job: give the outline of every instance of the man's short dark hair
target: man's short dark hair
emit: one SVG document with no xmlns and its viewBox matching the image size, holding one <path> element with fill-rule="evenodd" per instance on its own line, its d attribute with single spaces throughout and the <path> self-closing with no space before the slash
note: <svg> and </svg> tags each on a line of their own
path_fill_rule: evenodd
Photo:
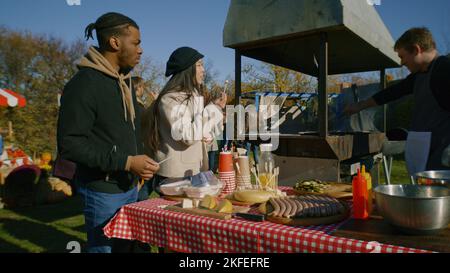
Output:
<svg viewBox="0 0 450 273">
<path fill-rule="evenodd" d="M 128 35 L 130 31 L 129 28 L 132 25 L 126 24 L 124 25 L 118 26 L 110 28 L 102 29 L 96 32 L 96 34 L 99 46 L 102 50 L 109 47 L 109 39 L 112 37 L 119 37 Z"/>
<path fill-rule="evenodd" d="M 427 51 L 431 50 L 436 49 L 436 44 L 434 40 L 433 36 L 429 29 L 424 27 L 419 28 L 412 28 L 407 31 L 399 38 L 395 44 L 394 49 L 397 50 L 401 48 L 413 53 L 415 45 L 419 45 L 423 51 Z"/>
</svg>

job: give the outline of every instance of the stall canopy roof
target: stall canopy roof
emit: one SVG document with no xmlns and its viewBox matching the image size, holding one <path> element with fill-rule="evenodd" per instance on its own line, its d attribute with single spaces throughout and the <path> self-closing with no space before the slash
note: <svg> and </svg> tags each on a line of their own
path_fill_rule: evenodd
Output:
<svg viewBox="0 0 450 273">
<path fill-rule="evenodd" d="M 373 6 L 369 5 L 366 0 L 231 0 L 223 34 L 223 43 L 225 47 L 236 49 L 244 56 L 270 63 L 314 76 L 318 74 L 317 62 L 319 51 L 320 33 L 327 33 L 329 46 L 329 74 L 340 74 L 380 70 L 399 66 L 399 59 L 393 49 L 394 40 Z"/>
</svg>

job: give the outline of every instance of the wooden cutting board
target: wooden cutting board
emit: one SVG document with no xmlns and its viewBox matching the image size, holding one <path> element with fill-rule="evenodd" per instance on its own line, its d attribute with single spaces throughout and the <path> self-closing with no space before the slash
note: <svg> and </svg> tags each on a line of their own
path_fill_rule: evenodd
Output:
<svg viewBox="0 0 450 273">
<path fill-rule="evenodd" d="M 352 186 L 351 184 L 343 183 L 330 183 L 330 187 L 325 190 L 324 193 L 314 193 L 296 190 L 294 188 L 294 192 L 300 195 L 305 194 L 325 194 L 331 197 L 333 197 L 339 199 L 350 199 L 353 197 L 352 194 Z"/>
<path fill-rule="evenodd" d="M 203 216 L 211 218 L 226 220 L 228 220 L 232 218 L 232 214 L 228 213 L 221 213 L 211 210 L 199 208 L 183 208 L 178 205 L 172 205 L 174 206 L 169 206 L 164 209 L 177 212 L 187 213 L 187 214 Z M 233 206 L 233 213 L 245 213 L 249 212 L 250 208 L 248 207 L 237 206 Z"/>
<path fill-rule="evenodd" d="M 336 231 L 332 232 L 332 235 L 335 236 L 372 242 L 373 241 L 381 243 L 412 248 L 448 253 L 450 252 L 450 226 L 446 229 L 437 234 L 431 235 L 407 235 L 399 231 L 387 222 L 383 220 L 381 216 L 376 216 L 376 215 L 368 220 L 363 220 L 349 219 L 346 223 L 339 227 Z"/>
<path fill-rule="evenodd" d="M 233 194 L 228 194 L 230 195 L 226 195 L 224 198 L 229 200 L 233 205 L 240 206 L 245 206 L 249 207 L 255 205 L 255 203 L 251 203 L 238 201 L 235 199 L 234 200 Z M 183 196 L 163 196 L 161 197 L 167 200 L 180 202 L 189 197 Z M 191 197 L 190 199 L 192 199 Z"/>
<path fill-rule="evenodd" d="M 182 208 L 178 206 L 174 205 L 176 206 L 169 206 L 164 209 L 177 212 L 187 213 L 187 214 L 203 216 L 211 218 L 219 219 L 224 220 L 228 220 L 232 218 L 232 214 L 226 213 L 221 213 L 210 210 L 198 208 Z"/>
<path fill-rule="evenodd" d="M 166 200 L 173 201 L 182 202 L 184 198 L 185 199 L 188 197 L 184 196 L 162 196 L 162 198 Z"/>
<path fill-rule="evenodd" d="M 292 219 L 276 217 L 268 216 L 267 219 L 268 221 L 280 224 L 291 226 L 308 226 L 327 225 L 340 222 L 348 218 L 350 216 L 347 214 L 340 214 L 338 215 L 326 217 L 306 218 L 298 218 Z"/>
</svg>

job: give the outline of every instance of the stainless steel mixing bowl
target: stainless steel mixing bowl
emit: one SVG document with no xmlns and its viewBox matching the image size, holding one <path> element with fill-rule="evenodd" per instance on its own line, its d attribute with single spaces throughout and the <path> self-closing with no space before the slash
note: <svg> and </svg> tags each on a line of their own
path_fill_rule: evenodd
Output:
<svg viewBox="0 0 450 273">
<path fill-rule="evenodd" d="M 450 171 L 424 171 L 426 172 L 421 172 L 414 175 L 415 177 L 415 181 L 417 184 L 424 185 L 428 185 L 445 186 L 450 189 Z"/>
<path fill-rule="evenodd" d="M 380 214 L 390 223 L 402 231 L 411 234 L 430 234 L 435 233 L 445 228 L 447 228 L 450 222 L 450 189 L 444 187 L 416 185 L 380 185 L 374 189 L 377 207 Z"/>
</svg>

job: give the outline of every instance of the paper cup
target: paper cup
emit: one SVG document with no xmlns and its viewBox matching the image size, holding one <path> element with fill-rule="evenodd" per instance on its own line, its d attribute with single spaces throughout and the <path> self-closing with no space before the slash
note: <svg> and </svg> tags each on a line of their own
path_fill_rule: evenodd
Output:
<svg viewBox="0 0 450 273">
<path fill-rule="evenodd" d="M 236 180 L 235 173 L 233 172 L 219 172 L 219 178 L 223 184 L 224 185 L 222 189 L 222 195 L 225 195 L 234 192 L 236 188 Z"/>
<path fill-rule="evenodd" d="M 239 189 L 251 189 L 252 187 L 251 180 L 251 176 L 249 175 L 245 176 L 236 176 L 236 187 Z"/>
<path fill-rule="evenodd" d="M 219 173 L 222 172 L 234 172 L 233 160 L 233 156 L 231 152 L 221 152 L 219 156 Z"/>
<path fill-rule="evenodd" d="M 236 165 L 237 163 L 239 167 L 238 170 L 237 175 L 246 176 L 250 176 L 251 172 L 250 171 L 250 167 L 249 160 L 248 156 L 239 156 L 236 161 Z"/>
</svg>

